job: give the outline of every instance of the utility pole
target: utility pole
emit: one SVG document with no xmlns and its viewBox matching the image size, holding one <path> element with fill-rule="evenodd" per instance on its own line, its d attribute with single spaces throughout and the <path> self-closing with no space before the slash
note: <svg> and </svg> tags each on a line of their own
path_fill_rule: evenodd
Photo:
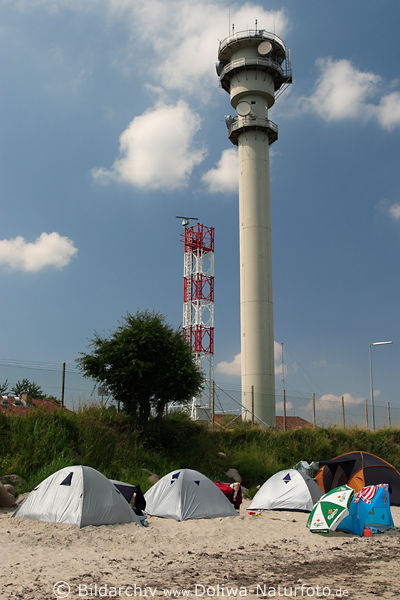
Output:
<svg viewBox="0 0 400 600">
<path fill-rule="evenodd" d="M 64 408 L 64 401 L 65 383 L 65 376 L 66 364 L 67 363 L 63 362 L 62 367 L 62 381 L 61 400 L 61 407 Z"/>
</svg>

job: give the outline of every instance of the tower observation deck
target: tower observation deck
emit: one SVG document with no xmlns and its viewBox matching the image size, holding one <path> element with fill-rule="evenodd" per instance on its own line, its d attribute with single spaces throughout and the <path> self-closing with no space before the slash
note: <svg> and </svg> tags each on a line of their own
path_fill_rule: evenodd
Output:
<svg viewBox="0 0 400 600">
<path fill-rule="evenodd" d="M 256 416 L 264 425 L 275 426 L 275 393 L 271 239 L 270 202 L 269 146 L 278 139 L 278 126 L 268 118 L 268 111 L 273 105 L 277 97 L 292 81 L 289 51 L 282 40 L 274 34 L 261 29 L 238 31 L 220 42 L 216 68 L 222 88 L 229 93 L 231 104 L 237 115 L 225 117 L 230 141 L 238 146 L 239 166 L 240 283 L 242 416 L 250 420 L 252 405 Z"/>
</svg>

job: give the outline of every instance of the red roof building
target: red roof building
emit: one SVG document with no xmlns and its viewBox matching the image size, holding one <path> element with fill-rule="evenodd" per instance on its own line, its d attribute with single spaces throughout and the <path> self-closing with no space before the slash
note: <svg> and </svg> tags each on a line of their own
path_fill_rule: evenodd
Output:
<svg viewBox="0 0 400 600">
<path fill-rule="evenodd" d="M 289 430 L 304 428 L 313 428 L 313 424 L 310 422 L 298 416 L 286 416 L 286 429 Z M 284 416 L 276 416 L 276 429 L 284 429 Z"/>
<path fill-rule="evenodd" d="M 296 416 L 286 416 L 286 429 L 289 430 L 304 428 L 312 428 L 314 424 L 300 417 Z M 227 414 L 214 414 L 214 422 L 222 424 L 227 421 L 236 422 L 240 422 L 242 419 L 241 415 Z M 276 416 L 276 429 L 283 430 L 284 425 L 283 420 L 283 416 Z M 257 420 L 254 421 L 257 423 Z"/>
<path fill-rule="evenodd" d="M 22 394 L 22 397 L 8 396 L 0 396 L 0 412 L 9 415 L 23 416 L 37 409 L 43 409 L 48 412 L 51 412 L 55 410 L 61 410 L 61 405 L 57 402 L 53 400 L 44 398 L 42 399 L 32 399 L 26 394 Z"/>
</svg>

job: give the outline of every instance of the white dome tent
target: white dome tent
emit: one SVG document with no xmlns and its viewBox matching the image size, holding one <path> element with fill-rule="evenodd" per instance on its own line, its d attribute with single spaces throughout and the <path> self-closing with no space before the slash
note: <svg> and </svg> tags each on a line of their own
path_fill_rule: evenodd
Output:
<svg viewBox="0 0 400 600">
<path fill-rule="evenodd" d="M 268 479 L 257 492 L 247 510 L 278 510 L 301 511 L 310 512 L 323 493 L 317 483 L 309 476 L 300 472 L 295 469 L 281 470 Z"/>
<path fill-rule="evenodd" d="M 140 519 L 135 514 L 123 496 L 107 478 L 99 472 L 89 466 L 71 466 L 59 470 L 41 482 L 29 495 L 13 514 L 12 517 L 21 517 L 43 521 L 74 524 L 81 528 L 90 525 L 103 525 L 134 522 L 140 524 Z"/>
<path fill-rule="evenodd" d="M 237 516 L 237 512 L 221 490 L 209 479 L 198 471 L 187 469 L 173 471 L 166 475 L 150 488 L 145 494 L 146 504 L 145 512 L 152 516 L 172 518 L 178 521 L 194 519 Z"/>
</svg>

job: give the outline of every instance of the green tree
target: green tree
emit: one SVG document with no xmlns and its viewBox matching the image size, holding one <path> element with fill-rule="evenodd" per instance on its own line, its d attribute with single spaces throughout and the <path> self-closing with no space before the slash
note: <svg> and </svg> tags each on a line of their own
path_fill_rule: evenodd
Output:
<svg viewBox="0 0 400 600">
<path fill-rule="evenodd" d="M 121 403 L 125 411 L 134 417 L 136 423 L 145 424 L 153 413 L 160 419 L 167 402 L 173 401 L 185 404 L 200 390 L 203 380 L 201 371 L 194 361 L 190 346 L 183 340 L 181 330 L 175 330 L 165 322 L 164 316 L 158 313 L 146 311 L 139 311 L 134 315 L 128 313 L 114 333 L 108 338 L 102 337 L 96 333 L 90 343 L 92 352 L 87 354 L 82 353 L 77 362 L 84 375 L 93 379 L 108 389 L 116 401 Z"/>
<path fill-rule="evenodd" d="M 45 394 L 39 385 L 34 382 L 27 379 L 26 377 L 21 380 L 17 381 L 11 390 L 13 394 L 19 396 L 24 393 L 28 394 L 33 398 L 37 399 L 44 398 Z"/>
<path fill-rule="evenodd" d="M 9 379 L 5 379 L 5 380 L 2 384 L 0 381 L 0 394 L 6 394 L 8 390 L 9 385 L 8 380 Z"/>
</svg>

